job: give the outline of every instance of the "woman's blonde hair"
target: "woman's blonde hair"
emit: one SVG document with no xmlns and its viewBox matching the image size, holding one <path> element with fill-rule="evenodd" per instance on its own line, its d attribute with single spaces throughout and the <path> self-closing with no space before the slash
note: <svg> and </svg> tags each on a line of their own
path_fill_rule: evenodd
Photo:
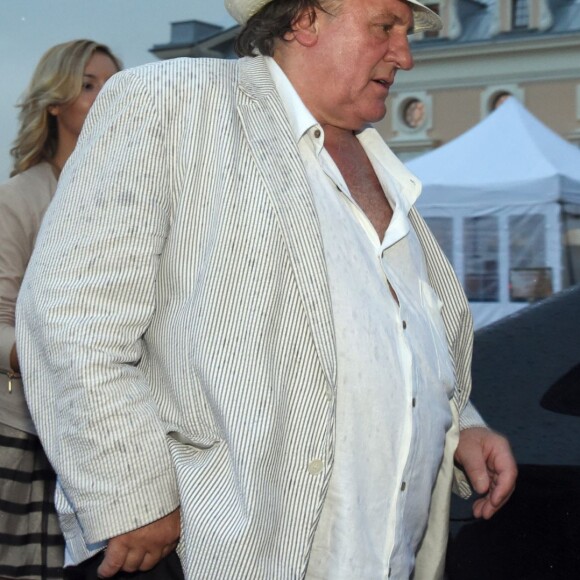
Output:
<svg viewBox="0 0 580 580">
<path fill-rule="evenodd" d="M 37 66 L 27 89 L 18 106 L 20 110 L 19 117 L 20 125 L 18 134 L 10 151 L 15 163 L 10 176 L 18 174 L 43 161 L 50 161 L 56 153 L 58 136 L 55 117 L 49 113 L 49 108 L 56 106 L 66 106 L 78 98 L 82 90 L 85 67 L 95 52 L 103 53 L 113 61 L 120 71 L 123 65 L 107 46 L 88 40 L 75 40 L 52 47 L 42 57 Z"/>
</svg>

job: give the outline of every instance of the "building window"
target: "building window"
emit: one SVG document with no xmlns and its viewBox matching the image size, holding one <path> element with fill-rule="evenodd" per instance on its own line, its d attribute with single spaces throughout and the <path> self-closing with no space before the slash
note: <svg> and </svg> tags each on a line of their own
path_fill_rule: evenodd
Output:
<svg viewBox="0 0 580 580">
<path fill-rule="evenodd" d="M 507 33 L 514 31 L 533 30 L 546 31 L 550 29 L 554 23 L 553 8 L 557 9 L 560 3 L 549 0 L 496 0 L 498 22 L 499 26 L 498 32 Z"/>
<path fill-rule="evenodd" d="M 433 121 L 433 103 L 431 95 L 423 90 L 393 94 L 389 111 L 393 135 L 389 140 L 389 146 L 401 160 L 406 161 L 435 148 L 439 143 L 433 140 L 430 135 Z"/>
<path fill-rule="evenodd" d="M 402 115 L 403 121 L 409 128 L 416 129 L 422 126 L 425 123 L 426 113 L 425 105 L 420 99 L 412 98 L 405 102 L 402 108 Z"/>
<path fill-rule="evenodd" d="M 426 217 L 425 220 L 437 241 L 450 263 L 453 265 L 453 260 L 454 256 L 453 251 L 453 222 L 452 218 L 440 217 Z"/>
<path fill-rule="evenodd" d="M 432 97 L 425 92 L 421 91 L 399 94 L 394 97 L 392 102 L 393 120 L 393 129 L 402 135 L 413 136 L 413 138 L 427 138 L 427 131 L 432 127 Z"/>
<path fill-rule="evenodd" d="M 513 97 L 517 99 L 523 104 L 525 100 L 525 92 L 522 88 L 515 84 L 509 84 L 505 84 L 488 86 L 481 94 L 480 98 L 481 114 L 482 119 L 499 107 L 508 97 Z"/>
<path fill-rule="evenodd" d="M 499 239 L 498 218 L 491 216 L 464 218 L 464 286 L 467 297 L 470 301 L 481 302 L 494 302 L 499 300 Z"/>
<path fill-rule="evenodd" d="M 529 26 L 529 11 L 528 0 L 512 0 L 512 29 L 527 29 Z"/>
<path fill-rule="evenodd" d="M 505 91 L 501 91 L 496 94 L 490 100 L 490 112 L 494 111 L 510 97 L 513 95 Z"/>
</svg>

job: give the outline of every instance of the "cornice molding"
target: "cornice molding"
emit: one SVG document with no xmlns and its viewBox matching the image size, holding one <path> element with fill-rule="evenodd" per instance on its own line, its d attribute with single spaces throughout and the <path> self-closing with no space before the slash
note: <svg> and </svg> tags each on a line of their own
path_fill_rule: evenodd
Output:
<svg viewBox="0 0 580 580">
<path fill-rule="evenodd" d="M 451 42 L 439 44 L 435 43 L 422 45 L 418 43 L 412 45 L 413 55 L 416 62 L 461 58 L 472 56 L 511 53 L 518 52 L 543 51 L 571 47 L 580 48 L 580 31 L 574 34 L 546 35 L 518 37 L 502 36 L 496 37 L 492 40 L 466 43 L 456 42 Z"/>
<path fill-rule="evenodd" d="M 578 63 L 580 59 L 580 34 L 574 35 L 551 36 L 481 43 L 448 45 L 439 47 L 432 45 L 429 50 L 414 50 L 415 67 L 412 71 L 399 74 L 392 95 L 402 91 L 477 87 L 506 82 L 512 83 L 537 82 L 578 79 Z"/>
</svg>

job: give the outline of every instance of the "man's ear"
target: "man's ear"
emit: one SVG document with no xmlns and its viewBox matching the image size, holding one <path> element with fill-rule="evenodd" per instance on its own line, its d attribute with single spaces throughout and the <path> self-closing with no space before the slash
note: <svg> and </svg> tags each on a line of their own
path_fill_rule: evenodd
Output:
<svg viewBox="0 0 580 580">
<path fill-rule="evenodd" d="M 292 30 L 286 33 L 283 38 L 287 41 L 296 41 L 300 44 L 306 47 L 312 46 L 316 44 L 318 37 L 318 27 L 317 16 L 315 8 L 307 8 L 295 19 L 292 25 Z"/>
</svg>

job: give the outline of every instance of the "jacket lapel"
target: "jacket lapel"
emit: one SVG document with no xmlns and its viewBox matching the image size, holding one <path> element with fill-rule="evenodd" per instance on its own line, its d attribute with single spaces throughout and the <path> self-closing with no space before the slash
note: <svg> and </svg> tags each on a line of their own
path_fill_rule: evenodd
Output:
<svg viewBox="0 0 580 580">
<path fill-rule="evenodd" d="M 336 385 L 336 361 L 334 328 L 324 252 L 318 219 L 307 178 L 284 111 L 263 57 L 240 59 L 240 84 L 238 94 L 238 111 L 247 141 L 252 151 L 256 165 L 281 223 L 281 229 L 287 245 L 305 307 L 312 329 L 314 341 L 328 380 L 332 385 Z"/>
<path fill-rule="evenodd" d="M 409 217 L 421 244 L 425 258 L 429 282 L 443 303 L 442 317 L 446 331 L 447 340 L 454 365 L 458 384 L 470 383 L 471 348 L 473 332 L 469 306 L 461 285 L 456 277 L 452 267 L 446 258 L 428 227 L 414 207 L 409 211 Z M 470 388 L 461 388 L 455 390 L 454 399 L 459 409 L 463 409 L 467 401 L 470 392 Z M 469 357 L 465 358 L 465 352 L 469 353 Z"/>
</svg>

